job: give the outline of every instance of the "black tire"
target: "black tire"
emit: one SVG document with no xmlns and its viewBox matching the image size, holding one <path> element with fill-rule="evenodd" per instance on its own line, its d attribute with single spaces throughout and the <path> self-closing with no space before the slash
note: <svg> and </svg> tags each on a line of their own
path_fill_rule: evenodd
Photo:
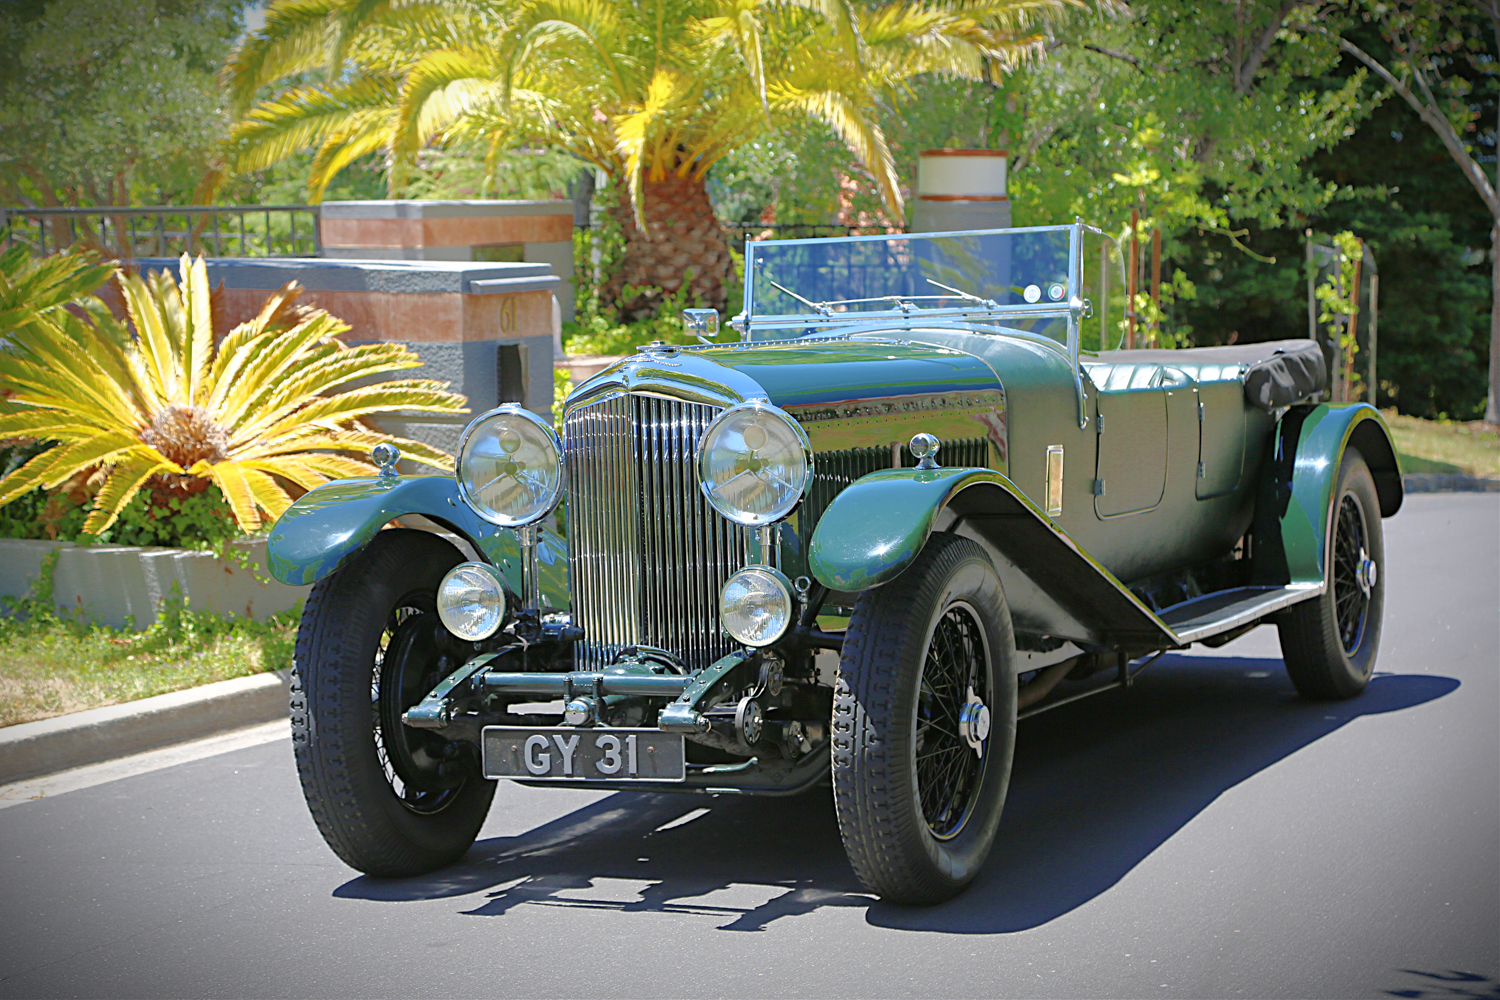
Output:
<svg viewBox="0 0 1500 1000">
<path fill-rule="evenodd" d="M 346 567 L 315 585 L 306 604 L 296 644 L 291 699 L 293 743 L 300 781 L 313 819 L 330 848 L 349 866 L 375 876 L 406 876 L 430 871 L 458 860 L 472 844 L 494 798 L 495 782 L 484 780 L 458 756 L 437 764 L 444 740 L 432 733 L 408 729 L 399 722 L 399 712 L 419 700 L 442 675 L 437 641 L 434 594 L 446 571 L 463 559 L 454 547 L 431 533 L 406 530 L 382 530 Z M 394 679 L 392 663 L 416 665 Z M 414 770 L 414 757 L 425 767 Z"/>
<path fill-rule="evenodd" d="M 835 808 L 845 849 L 860 883 L 889 902 L 920 905 L 941 902 L 959 893 L 978 873 L 993 845 L 1009 783 L 1015 740 L 1017 702 L 1014 633 L 1000 581 L 982 547 L 970 540 L 942 533 L 932 537 L 912 565 L 893 582 L 860 594 L 841 655 L 833 711 L 832 779 Z M 952 729 L 941 728 L 940 723 L 957 724 L 953 699 L 966 671 L 969 685 L 990 710 L 990 728 L 980 756 Z"/>
<path fill-rule="evenodd" d="M 1277 627 L 1287 672 L 1300 695 L 1314 699 L 1348 699 L 1362 692 L 1370 679 L 1378 651 L 1385 584 L 1383 540 L 1378 496 L 1368 466 L 1357 449 L 1349 448 L 1344 453 L 1329 515 L 1326 557 L 1328 586 L 1320 597 L 1297 604 L 1283 613 Z"/>
</svg>

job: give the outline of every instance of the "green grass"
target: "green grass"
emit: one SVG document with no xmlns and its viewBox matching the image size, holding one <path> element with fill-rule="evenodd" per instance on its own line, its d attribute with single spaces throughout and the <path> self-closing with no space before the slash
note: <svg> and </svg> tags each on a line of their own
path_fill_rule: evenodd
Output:
<svg viewBox="0 0 1500 1000">
<path fill-rule="evenodd" d="M 1381 413 L 1392 431 L 1404 473 L 1457 473 L 1488 477 L 1500 476 L 1500 434 L 1495 427 L 1478 421 L 1470 422 L 1437 421 L 1401 415 L 1390 409 Z"/>
<path fill-rule="evenodd" d="M 169 606 L 145 632 L 94 625 L 62 619 L 45 611 L 24 617 L 0 619 L 0 727 L 171 692 L 204 684 L 290 666 L 300 607 L 259 622 Z"/>
</svg>

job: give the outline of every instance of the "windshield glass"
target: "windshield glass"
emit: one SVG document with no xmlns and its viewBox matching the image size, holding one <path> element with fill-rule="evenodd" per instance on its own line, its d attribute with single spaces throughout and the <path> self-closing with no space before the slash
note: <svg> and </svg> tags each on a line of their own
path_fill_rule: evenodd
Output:
<svg viewBox="0 0 1500 1000">
<path fill-rule="evenodd" d="M 784 327 L 777 317 L 824 317 L 838 322 L 859 321 L 867 314 L 905 312 L 914 316 L 932 310 L 969 312 L 976 320 L 1027 330 L 1065 343 L 1067 336 L 1066 309 L 1070 295 L 1070 226 L 964 234 L 912 235 L 750 243 L 748 248 L 749 276 L 748 314 L 752 327 Z"/>
</svg>

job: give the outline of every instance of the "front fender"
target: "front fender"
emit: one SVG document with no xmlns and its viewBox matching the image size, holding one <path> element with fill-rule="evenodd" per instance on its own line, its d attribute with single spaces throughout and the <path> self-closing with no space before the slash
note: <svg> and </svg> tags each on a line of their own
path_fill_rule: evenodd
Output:
<svg viewBox="0 0 1500 1000">
<path fill-rule="evenodd" d="M 1352 445 L 1361 452 L 1374 477 L 1382 518 L 1394 515 L 1404 501 L 1398 458 L 1390 433 L 1378 411 L 1367 403 L 1350 404 L 1320 404 L 1298 414 L 1300 422 L 1291 413 L 1283 417 L 1277 444 L 1282 453 L 1275 488 L 1280 503 L 1273 501 L 1274 526 L 1267 517 L 1259 519 L 1257 527 L 1270 528 L 1261 535 L 1269 541 L 1279 536 L 1279 549 L 1266 554 L 1275 565 L 1271 568 L 1282 583 L 1322 583 L 1333 492 L 1345 450 Z"/>
<path fill-rule="evenodd" d="M 1004 479 L 996 472 L 971 468 L 919 470 L 909 468 L 884 470 L 866 475 L 839 493 L 823 513 L 816 527 L 809 547 L 809 564 L 813 577 L 834 591 L 856 592 L 879 586 L 897 577 L 923 549 L 936 517 L 953 495 L 971 483 Z"/>
<path fill-rule="evenodd" d="M 521 592 L 521 555 L 514 532 L 480 519 L 460 497 L 455 480 L 445 476 L 346 479 L 325 484 L 300 497 L 277 521 L 270 532 L 267 548 L 267 570 L 281 582 L 292 585 L 308 585 L 339 570 L 391 520 L 408 515 L 419 515 L 442 525 L 467 540 L 482 557 L 502 571 L 513 591 Z M 543 607 L 562 608 L 569 607 L 566 542 L 559 536 L 544 528 L 539 532 L 538 561 Z"/>
<path fill-rule="evenodd" d="M 950 512 L 953 521 L 945 528 L 974 538 L 985 546 L 1000 576 L 1016 629 L 1100 644 L 1137 643 L 1146 649 L 1178 645 L 1177 639 L 1159 618 L 999 472 L 979 468 L 930 469 L 887 469 L 864 476 L 838 494 L 820 518 L 809 547 L 809 565 L 814 578 L 834 591 L 859 592 L 891 582 L 909 566 L 926 543 L 941 512 Z"/>
</svg>

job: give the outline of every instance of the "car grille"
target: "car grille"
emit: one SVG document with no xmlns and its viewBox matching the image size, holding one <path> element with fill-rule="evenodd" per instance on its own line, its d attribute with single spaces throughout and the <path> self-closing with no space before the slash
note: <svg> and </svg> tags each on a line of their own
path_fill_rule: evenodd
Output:
<svg viewBox="0 0 1500 1000">
<path fill-rule="evenodd" d="M 694 461 L 699 440 L 721 408 L 649 396 L 621 394 L 573 409 L 564 420 L 564 458 L 567 474 L 566 530 L 568 534 L 574 622 L 585 632 L 576 649 L 579 669 L 604 667 L 619 650 L 634 645 L 656 646 L 680 656 L 691 671 L 703 668 L 737 647 L 720 629 L 717 608 L 718 595 L 727 577 L 746 563 L 745 531 L 712 510 L 699 487 Z"/>
</svg>

